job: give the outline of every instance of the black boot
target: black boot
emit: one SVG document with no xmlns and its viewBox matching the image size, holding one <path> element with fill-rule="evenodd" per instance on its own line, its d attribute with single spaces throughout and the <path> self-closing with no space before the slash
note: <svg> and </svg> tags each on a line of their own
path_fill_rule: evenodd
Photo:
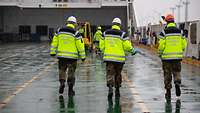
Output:
<svg viewBox="0 0 200 113">
<path fill-rule="evenodd" d="M 181 94 L 180 85 L 176 84 L 175 86 L 176 96 L 178 96 L 178 98 Z"/>
<path fill-rule="evenodd" d="M 112 98 L 113 94 L 113 90 L 112 86 L 108 86 L 109 89 L 108 94 L 108 98 Z"/>
<path fill-rule="evenodd" d="M 73 89 L 73 85 L 71 84 L 69 84 L 68 92 L 68 96 L 75 96 L 75 91 Z"/>
<path fill-rule="evenodd" d="M 120 91 L 119 87 L 116 87 L 115 93 L 115 97 L 120 97 Z"/>
<path fill-rule="evenodd" d="M 171 90 L 170 89 L 166 89 L 165 98 L 167 101 L 171 101 Z"/>
<path fill-rule="evenodd" d="M 65 86 L 65 80 L 61 79 L 60 80 L 60 85 L 59 90 L 59 94 L 63 94 Z"/>
</svg>

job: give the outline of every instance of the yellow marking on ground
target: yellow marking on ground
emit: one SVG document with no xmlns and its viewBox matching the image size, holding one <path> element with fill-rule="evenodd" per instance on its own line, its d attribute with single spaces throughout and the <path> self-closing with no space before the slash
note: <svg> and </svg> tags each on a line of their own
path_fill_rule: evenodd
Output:
<svg viewBox="0 0 200 113">
<path fill-rule="evenodd" d="M 56 60 L 50 64 L 42 71 L 33 77 L 22 85 L 18 86 L 17 87 L 16 91 L 14 91 L 11 95 L 6 98 L 1 102 L 0 103 L 0 109 L 6 106 L 17 94 L 21 92 L 27 87 L 31 84 L 34 82 L 32 81 L 34 81 L 43 75 L 45 75 L 46 71 L 47 73 L 48 71 L 56 62 Z"/>
<path fill-rule="evenodd" d="M 122 73 L 123 79 L 125 82 L 126 80 L 126 83 L 130 89 L 135 101 L 136 101 L 136 104 L 138 104 L 140 108 L 143 113 L 150 113 L 150 111 L 147 106 L 146 106 L 144 102 L 140 96 L 139 93 L 134 86 L 131 80 L 130 81 L 125 73 Z"/>
</svg>

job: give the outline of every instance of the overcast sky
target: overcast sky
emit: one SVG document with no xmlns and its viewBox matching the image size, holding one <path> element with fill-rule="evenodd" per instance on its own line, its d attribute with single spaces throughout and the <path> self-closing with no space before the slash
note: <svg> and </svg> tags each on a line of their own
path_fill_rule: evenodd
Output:
<svg viewBox="0 0 200 113">
<path fill-rule="evenodd" d="M 158 23 L 159 19 L 160 19 L 159 16 L 161 15 L 165 15 L 172 12 L 170 9 L 172 7 L 176 7 L 180 0 L 134 0 L 134 5 L 137 22 L 137 23 L 139 26 L 142 25 L 149 23 L 151 20 L 151 23 Z M 199 19 L 200 21 L 200 0 L 188 0 L 190 2 L 189 6 L 189 10 L 188 20 L 195 20 Z M 185 19 L 185 7 L 182 3 L 181 12 L 181 21 L 184 21 Z M 175 17 L 177 21 L 177 16 L 178 12 L 177 7 L 175 11 Z M 182 1 L 186 1 L 187 0 L 182 0 Z"/>
</svg>

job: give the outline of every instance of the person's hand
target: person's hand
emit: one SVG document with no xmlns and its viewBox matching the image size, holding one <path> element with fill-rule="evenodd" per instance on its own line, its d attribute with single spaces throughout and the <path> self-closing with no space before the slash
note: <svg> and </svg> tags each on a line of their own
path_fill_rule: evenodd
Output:
<svg viewBox="0 0 200 113">
<path fill-rule="evenodd" d="M 132 56 L 136 55 L 137 52 L 135 51 L 134 50 L 131 54 Z"/>
<path fill-rule="evenodd" d="M 157 53 L 159 55 L 157 56 L 161 58 L 162 56 L 162 52 L 160 51 Z"/>
<path fill-rule="evenodd" d="M 57 55 L 55 54 L 50 54 L 50 56 L 54 57 L 55 56 Z"/>
<path fill-rule="evenodd" d="M 133 49 L 131 53 L 132 56 L 137 54 L 138 52 L 139 54 L 139 50 L 137 49 Z"/>
<path fill-rule="evenodd" d="M 85 61 L 85 58 L 80 60 L 83 62 Z"/>
<path fill-rule="evenodd" d="M 157 56 L 161 58 L 162 55 L 161 54 L 157 54 L 159 55 Z"/>
</svg>

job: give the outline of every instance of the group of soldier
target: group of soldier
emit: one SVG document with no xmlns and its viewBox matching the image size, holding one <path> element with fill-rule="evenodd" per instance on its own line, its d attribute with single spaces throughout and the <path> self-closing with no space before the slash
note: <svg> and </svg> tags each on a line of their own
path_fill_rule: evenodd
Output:
<svg viewBox="0 0 200 113">
<path fill-rule="evenodd" d="M 94 36 L 95 41 L 97 50 L 102 53 L 103 61 L 106 65 L 106 73 L 108 92 L 108 98 L 113 98 L 113 86 L 115 89 L 115 97 L 120 97 L 120 90 L 122 79 L 121 72 L 125 63 L 126 57 L 126 52 L 130 52 L 132 56 L 139 52 L 135 49 L 134 49 L 128 35 L 123 31 L 121 29 L 121 22 L 120 18 L 114 18 L 112 22 L 112 27 L 109 29 L 102 33 L 100 25 L 98 28 Z M 80 58 L 84 62 L 86 58 L 85 48 L 81 33 L 76 30 L 77 21 L 74 16 L 70 16 L 67 20 L 66 26 L 58 29 L 52 40 L 50 51 L 50 55 L 58 57 L 59 77 L 60 86 L 59 89 L 59 93 L 63 94 L 65 86 L 66 78 L 66 69 L 67 71 L 68 96 L 74 96 L 75 92 L 73 88 L 75 84 L 75 71 L 77 66 L 77 62 Z M 170 14 L 165 17 L 166 26 L 160 34 L 159 41 L 158 54 L 161 59 L 164 73 L 164 82 L 166 91 L 165 96 L 166 100 L 171 100 L 172 76 L 173 76 L 175 85 L 176 93 L 177 98 L 179 98 L 181 94 L 180 86 L 181 84 L 181 77 L 180 73 L 181 69 L 181 61 L 183 57 L 183 53 L 185 49 L 187 44 L 186 39 L 182 35 L 180 30 L 176 26 L 173 15 Z"/>
</svg>

